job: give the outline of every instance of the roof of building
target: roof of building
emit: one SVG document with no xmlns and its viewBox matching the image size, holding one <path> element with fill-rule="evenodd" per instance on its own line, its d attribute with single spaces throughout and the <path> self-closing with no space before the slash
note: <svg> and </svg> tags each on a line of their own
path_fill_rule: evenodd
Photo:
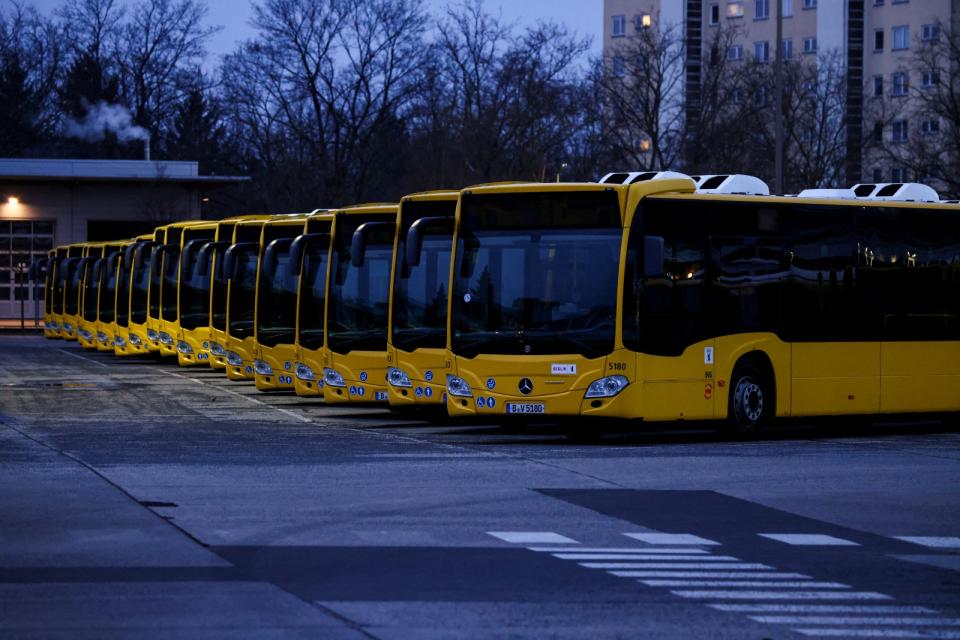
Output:
<svg viewBox="0 0 960 640">
<path fill-rule="evenodd" d="M 226 184 L 249 181 L 249 176 L 233 176 L 199 175 L 198 163 L 193 161 L 102 160 L 0 158 L 0 180 L 37 181 L 130 182 L 156 182 L 210 184 Z"/>
</svg>

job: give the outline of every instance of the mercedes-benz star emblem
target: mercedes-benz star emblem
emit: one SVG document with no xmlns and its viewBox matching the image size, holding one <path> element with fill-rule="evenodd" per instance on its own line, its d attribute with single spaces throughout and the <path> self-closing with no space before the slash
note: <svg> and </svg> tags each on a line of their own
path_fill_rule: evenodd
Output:
<svg viewBox="0 0 960 640">
<path fill-rule="evenodd" d="M 523 395 L 527 395 L 531 393 L 533 389 L 533 385 L 532 381 L 528 378 L 523 378 L 519 381 L 518 388 Z"/>
</svg>

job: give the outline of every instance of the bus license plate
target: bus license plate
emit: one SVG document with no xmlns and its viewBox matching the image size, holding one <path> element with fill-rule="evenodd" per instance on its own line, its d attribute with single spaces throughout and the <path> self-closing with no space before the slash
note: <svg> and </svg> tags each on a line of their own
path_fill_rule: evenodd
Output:
<svg viewBox="0 0 960 640">
<path fill-rule="evenodd" d="M 545 405 L 542 403 L 507 403 L 506 408 L 506 412 L 509 414 L 545 414 Z"/>
</svg>

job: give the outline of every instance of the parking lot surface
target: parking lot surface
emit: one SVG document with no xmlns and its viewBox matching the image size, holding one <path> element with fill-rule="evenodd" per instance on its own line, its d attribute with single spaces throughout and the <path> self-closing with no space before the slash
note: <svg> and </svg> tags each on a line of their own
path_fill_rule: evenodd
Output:
<svg viewBox="0 0 960 640">
<path fill-rule="evenodd" d="M 107 638 L 118 637 L 265 638 L 960 638 L 960 426 L 957 419 L 887 423 L 851 419 L 781 426 L 752 442 L 738 442 L 689 425 L 606 424 L 611 433 L 597 444 L 575 444 L 549 425 L 511 426 L 424 419 L 375 407 L 333 407 L 287 394 L 264 394 L 209 369 L 186 369 L 151 359 L 124 360 L 37 337 L 2 336 L 0 345 L 0 636 L 20 638 Z"/>
</svg>

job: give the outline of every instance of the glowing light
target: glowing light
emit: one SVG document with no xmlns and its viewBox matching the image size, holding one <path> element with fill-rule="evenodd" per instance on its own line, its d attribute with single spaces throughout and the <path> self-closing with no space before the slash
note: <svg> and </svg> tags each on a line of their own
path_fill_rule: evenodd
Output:
<svg viewBox="0 0 960 640">
<path fill-rule="evenodd" d="M 650 27 L 652 23 L 652 19 L 650 14 L 643 14 L 641 20 L 643 28 L 644 27 Z"/>
<path fill-rule="evenodd" d="M 15 196 L 9 196 L 7 200 L 7 203 L 11 205 L 15 205 L 19 204 L 19 198 Z"/>
</svg>

